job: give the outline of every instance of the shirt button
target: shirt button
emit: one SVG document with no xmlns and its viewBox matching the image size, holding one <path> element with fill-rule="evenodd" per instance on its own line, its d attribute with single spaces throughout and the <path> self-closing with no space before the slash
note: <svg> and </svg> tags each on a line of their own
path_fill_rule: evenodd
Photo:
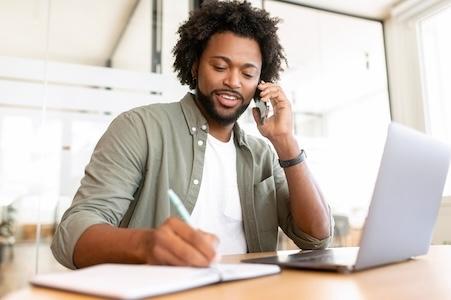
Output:
<svg viewBox="0 0 451 300">
<path fill-rule="evenodd" d="M 192 127 L 191 130 L 194 132 L 196 132 L 197 128 L 196 127 Z"/>
<path fill-rule="evenodd" d="M 195 179 L 194 178 L 193 182 L 196 186 L 197 185 L 199 184 L 199 180 Z"/>
<path fill-rule="evenodd" d="M 201 146 L 205 143 L 201 140 L 199 140 L 198 143 L 199 146 Z"/>
<path fill-rule="evenodd" d="M 205 131 L 206 131 L 207 127 L 208 126 L 204 124 L 204 125 L 201 126 L 201 129 Z"/>
</svg>

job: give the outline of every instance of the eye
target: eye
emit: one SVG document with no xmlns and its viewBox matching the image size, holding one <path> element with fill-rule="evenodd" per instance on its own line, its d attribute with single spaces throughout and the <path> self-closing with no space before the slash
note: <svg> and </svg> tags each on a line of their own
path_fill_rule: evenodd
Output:
<svg viewBox="0 0 451 300">
<path fill-rule="evenodd" d="M 247 73 L 243 73 L 243 76 L 246 78 L 250 79 L 254 77 L 254 75 L 252 74 Z"/>
<path fill-rule="evenodd" d="M 227 68 L 223 66 L 214 65 L 216 66 L 213 66 L 215 70 L 221 72 L 225 70 Z"/>
</svg>

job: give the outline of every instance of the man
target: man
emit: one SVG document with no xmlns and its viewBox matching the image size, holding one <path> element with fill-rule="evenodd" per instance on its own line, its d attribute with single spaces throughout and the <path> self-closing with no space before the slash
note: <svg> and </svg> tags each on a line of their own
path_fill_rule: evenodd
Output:
<svg viewBox="0 0 451 300">
<path fill-rule="evenodd" d="M 240 253 L 276 250 L 278 226 L 302 249 L 326 248 L 331 238 L 332 223 L 329 209 L 309 171 L 302 152 L 292 132 L 292 113 L 290 103 L 279 86 L 273 83 L 277 79 L 284 57 L 276 32 L 278 19 L 270 18 L 267 12 L 253 8 L 247 3 L 210 1 L 195 12 L 179 29 L 180 38 L 174 49 L 175 60 L 174 67 L 182 84 L 188 84 L 195 94 L 188 93 L 180 102 L 151 105 L 134 109 L 119 116 L 114 120 L 96 147 L 72 205 L 64 215 L 51 246 L 55 257 L 68 268 L 77 268 L 107 262 L 208 266 L 218 254 Z M 272 148 L 263 140 L 246 135 L 235 122 L 248 106 L 254 95 L 259 95 L 263 101 L 272 103 L 274 114 L 261 123 L 259 112 L 254 109 L 253 113 L 261 134 L 271 142 L 281 162 L 282 168 Z M 182 199 L 197 230 L 177 218 L 177 212 L 170 204 L 167 193 L 171 187 Z"/>
</svg>

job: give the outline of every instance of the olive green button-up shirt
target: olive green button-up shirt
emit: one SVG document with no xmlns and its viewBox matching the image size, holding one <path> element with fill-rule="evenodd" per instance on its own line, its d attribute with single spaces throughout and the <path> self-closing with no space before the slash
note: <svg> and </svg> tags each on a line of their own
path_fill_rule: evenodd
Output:
<svg viewBox="0 0 451 300">
<path fill-rule="evenodd" d="M 180 102 L 164 104 L 154 104 L 133 109 L 120 115 L 113 121 L 96 146 L 81 183 L 70 208 L 65 212 L 59 225 L 52 243 L 53 254 L 59 262 L 69 268 L 75 268 L 73 261 L 73 251 L 76 243 L 83 232 L 91 225 L 105 223 L 115 226 L 134 228 L 156 228 L 170 216 L 177 214 L 168 199 L 167 192 L 170 187 L 179 195 L 190 214 L 196 203 L 202 179 L 206 141 L 208 132 L 208 124 L 194 101 L 193 95 L 188 93 Z M 289 207 L 288 187 L 284 171 L 279 165 L 275 154 L 268 144 L 262 139 L 247 135 L 236 124 L 234 128 L 234 139 L 237 157 L 236 162 L 238 188 L 242 209 L 244 230 L 248 252 L 272 251 L 277 249 L 278 226 L 302 249 L 316 249 L 326 247 L 331 239 L 319 240 L 299 230 L 293 222 Z"/>
</svg>

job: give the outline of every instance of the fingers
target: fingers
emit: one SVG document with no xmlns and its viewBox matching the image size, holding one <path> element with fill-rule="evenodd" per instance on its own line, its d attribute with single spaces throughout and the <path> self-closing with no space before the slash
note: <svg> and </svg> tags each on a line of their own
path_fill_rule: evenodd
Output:
<svg viewBox="0 0 451 300">
<path fill-rule="evenodd" d="M 267 119 L 264 124 L 260 124 L 257 118 L 258 112 L 253 112 L 253 116 L 256 121 L 258 129 L 262 135 L 270 140 L 274 144 L 284 139 L 280 137 L 291 136 L 293 128 L 293 117 L 290 100 L 288 100 L 281 87 L 273 83 L 267 83 L 262 80 L 257 89 L 261 90 L 260 94 L 261 100 L 266 102 L 270 101 L 272 105 L 272 114 Z"/>
<path fill-rule="evenodd" d="M 216 247 L 218 240 L 214 235 L 198 230 L 194 229 L 190 226 L 183 222 L 177 218 L 171 218 L 167 220 L 170 222 L 175 233 L 182 241 L 191 246 L 198 252 L 208 261 L 207 263 L 211 262 L 215 256 L 216 252 Z M 185 255 L 184 253 L 180 253 L 181 255 Z"/>
<path fill-rule="evenodd" d="M 286 100 L 286 98 L 281 88 L 277 85 L 273 83 L 267 83 L 263 81 L 257 87 L 261 90 L 260 95 L 262 101 L 273 101 L 275 100 L 276 102 L 282 100 Z M 274 105 L 276 103 L 271 103 Z"/>
<path fill-rule="evenodd" d="M 159 258 L 158 259 L 158 263 L 164 265 L 169 265 L 178 266 L 187 265 L 184 261 L 180 259 L 169 251 L 162 245 L 156 244 L 154 250 L 154 255 Z"/>
<path fill-rule="evenodd" d="M 219 240 L 216 236 L 216 235 L 200 230 L 196 231 L 202 235 L 202 240 L 201 245 L 203 242 L 204 246 L 201 250 L 203 251 L 207 251 L 208 252 L 203 252 L 203 254 L 212 259 L 216 256 L 216 250 L 218 243 L 219 245 Z"/>
<path fill-rule="evenodd" d="M 155 231 L 154 234 L 154 240 L 152 253 L 157 263 L 171 265 L 182 265 L 204 267 L 208 266 L 214 260 L 216 253 L 216 247 L 218 240 L 214 235 L 194 229 L 177 218 L 170 218 Z"/>
<path fill-rule="evenodd" d="M 276 84 L 272 83 L 267 83 L 262 81 L 257 87 L 261 90 L 260 94 L 261 100 L 266 102 L 270 101 L 272 105 L 274 114 L 278 116 L 278 113 L 282 111 L 287 112 L 291 109 L 291 104 L 284 93 L 281 87 Z"/>
<path fill-rule="evenodd" d="M 212 255 L 212 260 L 209 262 L 218 262 L 218 260 L 221 256 L 217 251 L 218 245 L 220 241 L 216 235 L 206 232 L 205 232 L 201 230 L 197 230 L 200 232 L 204 235 L 207 241 L 209 241 L 209 244 L 213 245 L 213 250 L 209 255 L 208 253 L 208 257 L 211 257 Z"/>
</svg>

